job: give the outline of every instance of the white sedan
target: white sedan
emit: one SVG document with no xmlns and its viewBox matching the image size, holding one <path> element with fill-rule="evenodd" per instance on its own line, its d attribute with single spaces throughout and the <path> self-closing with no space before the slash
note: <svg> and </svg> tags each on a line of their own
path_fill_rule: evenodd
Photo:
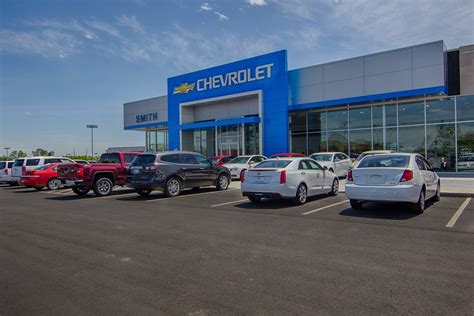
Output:
<svg viewBox="0 0 474 316">
<path fill-rule="evenodd" d="M 295 204 L 299 205 L 304 204 L 309 196 L 324 194 L 337 195 L 339 188 L 339 182 L 337 177 L 334 173 L 330 172 L 313 160 L 308 158 L 280 158 L 276 159 L 269 159 L 257 165 L 243 174 L 241 188 L 243 196 L 247 196 L 249 200 L 256 203 L 261 201 L 262 198 L 270 198 L 275 199 L 280 198 L 293 200 Z"/>
<path fill-rule="evenodd" d="M 228 168 L 231 174 L 232 179 L 240 179 L 241 175 L 247 170 L 251 168 L 257 164 L 267 159 L 267 157 L 259 155 L 250 155 L 246 156 L 238 156 L 232 159 L 227 163 L 222 166 Z"/>
<path fill-rule="evenodd" d="M 358 209 L 362 208 L 364 202 L 370 201 L 391 202 L 407 202 L 412 203 L 414 212 L 422 213 L 425 208 L 425 200 L 432 198 L 439 201 L 440 197 L 440 179 L 427 160 L 419 154 L 399 153 L 388 154 L 370 155 L 363 158 L 356 167 L 348 172 L 345 187 L 346 196 L 350 199 L 350 204 L 353 209 Z"/>
<path fill-rule="evenodd" d="M 320 165 L 324 167 L 324 166 L 328 168 L 328 170 L 334 173 L 339 177 L 346 176 L 347 172 L 350 167 L 352 163 L 351 159 L 345 154 L 341 152 L 321 152 L 319 153 L 315 153 L 309 156 L 314 160 L 317 161 Z"/>
</svg>

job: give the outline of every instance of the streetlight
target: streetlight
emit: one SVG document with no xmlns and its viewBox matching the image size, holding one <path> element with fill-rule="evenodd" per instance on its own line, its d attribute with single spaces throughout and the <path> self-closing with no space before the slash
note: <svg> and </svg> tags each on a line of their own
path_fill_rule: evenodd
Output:
<svg viewBox="0 0 474 316">
<path fill-rule="evenodd" d="M 93 139 L 93 130 L 94 128 L 98 128 L 98 125 L 87 125 L 86 127 L 91 129 L 91 143 L 92 151 L 91 149 L 92 156 L 92 158 L 94 154 Z"/>
<path fill-rule="evenodd" d="M 7 154 L 6 155 L 8 159 L 8 152 L 10 148 L 11 147 L 4 147 L 5 151 L 6 149 Z"/>
</svg>

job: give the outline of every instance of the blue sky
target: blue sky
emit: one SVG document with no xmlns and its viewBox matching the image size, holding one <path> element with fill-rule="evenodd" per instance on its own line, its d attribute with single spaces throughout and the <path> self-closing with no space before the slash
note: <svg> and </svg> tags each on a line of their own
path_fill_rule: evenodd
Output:
<svg viewBox="0 0 474 316">
<path fill-rule="evenodd" d="M 37 147 L 53 150 L 59 154 L 76 152 L 83 154 L 90 145 L 90 132 L 84 125 L 93 123 L 100 125 L 95 134 L 95 150 L 100 153 L 110 146 L 144 145 L 144 133 L 123 130 L 123 103 L 165 94 L 168 77 L 280 49 L 287 49 L 290 69 L 441 39 L 451 48 L 474 43 L 474 0 L 393 0 L 389 1 L 329 0 L 261 0 L 193 1 L 189 0 L 79 1 L 43 1 L 1 0 L 1 19 L 0 42 L 0 151 L 6 146 L 30 152 Z"/>
</svg>

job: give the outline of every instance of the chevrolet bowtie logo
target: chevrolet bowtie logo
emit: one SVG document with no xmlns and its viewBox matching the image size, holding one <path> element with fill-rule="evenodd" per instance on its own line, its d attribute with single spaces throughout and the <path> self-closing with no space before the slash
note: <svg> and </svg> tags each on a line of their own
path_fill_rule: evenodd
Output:
<svg viewBox="0 0 474 316">
<path fill-rule="evenodd" d="M 188 93 L 188 92 L 193 90 L 195 85 L 195 83 L 191 83 L 184 82 L 186 83 L 182 83 L 178 86 L 174 88 L 173 94 L 183 94 Z"/>
</svg>

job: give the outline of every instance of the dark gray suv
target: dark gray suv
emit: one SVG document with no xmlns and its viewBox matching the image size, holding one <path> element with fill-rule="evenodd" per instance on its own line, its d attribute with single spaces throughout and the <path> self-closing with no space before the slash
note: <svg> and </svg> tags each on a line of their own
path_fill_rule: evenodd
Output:
<svg viewBox="0 0 474 316">
<path fill-rule="evenodd" d="M 202 186 L 216 186 L 217 190 L 224 190 L 228 189 L 231 177 L 228 169 L 214 164 L 210 160 L 199 154 L 191 152 L 175 151 L 152 154 L 154 153 L 137 155 L 130 165 L 126 182 L 127 186 L 136 190 L 139 195 L 147 196 L 154 190 L 159 190 L 163 191 L 165 195 L 171 197 L 179 195 L 182 189 L 187 188 L 197 189 Z"/>
</svg>

